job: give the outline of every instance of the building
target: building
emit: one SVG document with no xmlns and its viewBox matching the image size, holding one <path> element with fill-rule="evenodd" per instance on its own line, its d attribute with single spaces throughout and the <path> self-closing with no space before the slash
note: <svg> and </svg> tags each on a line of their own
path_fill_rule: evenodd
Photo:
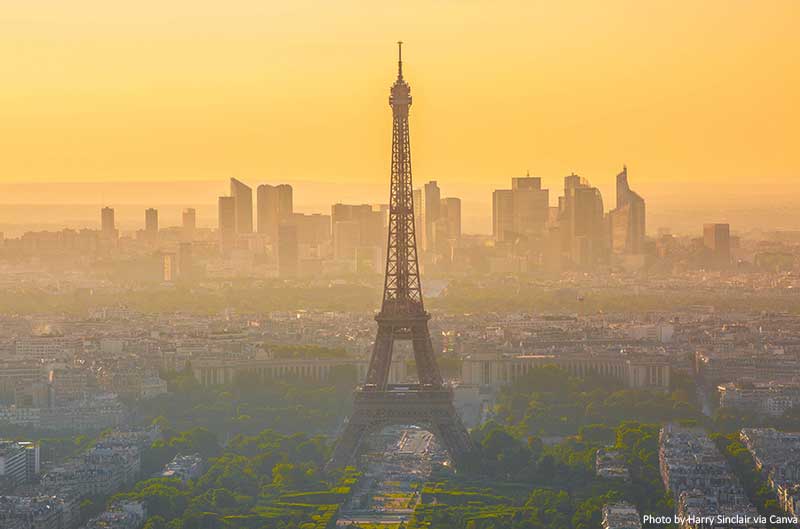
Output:
<svg viewBox="0 0 800 529">
<path fill-rule="evenodd" d="M 334 256 L 336 260 L 356 263 L 358 255 L 379 255 L 379 261 L 371 264 L 370 268 L 380 269 L 382 265 L 383 254 L 385 250 L 387 232 L 385 228 L 384 215 L 382 211 L 368 204 L 354 205 L 337 203 L 332 206 L 331 213 L 331 223 L 333 238 Z M 373 250 L 363 250 L 368 248 Z"/>
<path fill-rule="evenodd" d="M 614 253 L 623 254 L 640 254 L 644 252 L 645 229 L 646 223 L 645 202 L 643 198 L 629 188 L 627 176 L 627 167 L 623 167 L 623 171 L 616 176 L 616 208 L 609 213 L 611 247 Z"/>
<path fill-rule="evenodd" d="M 795 355 L 775 354 L 768 354 L 748 350 L 727 352 L 723 351 L 700 351 L 695 352 L 695 373 L 709 384 L 724 384 L 732 382 L 768 381 L 774 384 L 796 384 L 797 373 L 800 372 L 800 361 Z"/>
<path fill-rule="evenodd" d="M 720 408 L 730 408 L 777 417 L 781 416 L 785 411 L 800 405 L 800 385 L 793 383 L 763 382 L 742 383 L 731 382 L 717 386 L 719 397 Z"/>
<path fill-rule="evenodd" d="M 310 247 L 318 247 L 331 241 L 331 219 L 330 215 L 316 214 L 306 214 L 294 213 L 287 222 L 293 224 L 297 229 L 298 244 Z"/>
<path fill-rule="evenodd" d="M 30 360 L 40 360 L 63 359 L 68 360 L 72 358 L 78 349 L 80 345 L 77 339 L 54 334 L 52 335 L 46 335 L 25 337 L 17 339 L 14 345 L 15 354 L 18 358 Z"/>
<path fill-rule="evenodd" d="M 359 382 L 364 382 L 367 372 L 368 360 L 352 358 L 336 358 L 322 359 L 298 358 L 274 359 L 270 358 L 234 359 L 219 357 L 207 357 L 193 361 L 191 367 L 196 380 L 204 386 L 227 384 L 234 382 L 238 376 L 245 374 L 253 374 L 265 382 L 275 379 L 307 379 L 316 382 L 326 380 L 335 370 L 343 368 L 354 369 Z M 389 379 L 391 383 L 408 382 L 406 359 L 398 357 L 392 360 Z"/>
<path fill-rule="evenodd" d="M 145 211 L 145 223 L 144 236 L 147 241 L 152 243 L 157 241 L 158 237 L 159 224 L 158 221 L 158 210 L 154 208 L 147 208 Z"/>
<path fill-rule="evenodd" d="M 278 272 L 280 277 L 296 277 L 298 274 L 299 255 L 298 250 L 298 233 L 297 226 L 290 223 L 281 223 L 278 229 Z"/>
<path fill-rule="evenodd" d="M 118 237 L 118 232 L 115 225 L 115 212 L 113 208 L 109 207 L 105 207 L 101 209 L 101 234 L 104 239 L 109 240 L 116 240 Z"/>
<path fill-rule="evenodd" d="M 89 373 L 87 369 L 82 369 L 77 367 L 61 366 L 54 366 L 49 373 L 49 380 L 53 395 L 53 401 L 59 405 L 84 399 L 87 395 L 89 387 Z"/>
<path fill-rule="evenodd" d="M 235 221 L 235 233 L 240 234 L 253 233 L 253 201 L 251 188 L 235 178 L 230 178 L 230 196 L 234 199 Z"/>
<path fill-rule="evenodd" d="M 492 229 L 494 240 L 503 242 L 508 241 L 513 241 L 514 229 L 513 198 L 513 194 L 511 190 L 494 190 L 492 197 L 492 207 L 493 215 L 492 219 L 493 231 Z"/>
<path fill-rule="evenodd" d="M 194 241 L 196 234 L 196 210 L 193 208 L 185 208 L 182 213 L 182 238 L 183 242 L 190 242 Z"/>
<path fill-rule="evenodd" d="M 14 485 L 30 482 L 40 472 L 40 449 L 38 443 L 0 440 L 0 479 Z"/>
<path fill-rule="evenodd" d="M 496 241 L 505 242 L 511 242 L 519 240 L 537 239 L 543 235 L 548 217 L 549 203 L 549 190 L 541 188 L 541 178 L 527 176 L 512 178 L 512 188 L 493 191 L 493 236 Z"/>
<path fill-rule="evenodd" d="M 360 225 L 358 221 L 351 220 L 347 221 L 340 221 L 333 223 L 333 237 L 334 259 L 341 261 L 355 261 L 356 257 L 356 251 L 360 244 Z"/>
<path fill-rule="evenodd" d="M 462 362 L 462 383 L 498 388 L 512 383 L 518 378 L 528 373 L 531 369 L 552 365 L 565 370 L 573 376 L 582 377 L 592 374 L 604 375 L 614 377 L 630 388 L 649 388 L 663 390 L 669 389 L 671 371 L 668 358 L 654 355 L 643 355 L 639 357 L 629 357 L 619 353 L 611 354 L 576 353 L 570 354 L 537 354 L 508 356 L 486 353 L 468 355 Z"/>
<path fill-rule="evenodd" d="M 595 471 L 597 476 L 607 479 L 620 479 L 624 481 L 629 481 L 630 477 L 629 470 L 625 461 L 624 453 L 611 447 L 609 448 L 601 448 L 597 450 L 595 457 Z"/>
<path fill-rule="evenodd" d="M 277 238 L 279 225 L 283 222 L 290 220 L 293 214 L 293 190 L 291 185 L 283 184 L 274 186 L 272 185 L 264 184 L 257 187 L 257 214 L 258 232 L 269 237 L 274 242 Z"/>
<path fill-rule="evenodd" d="M 69 526 L 64 523 L 69 519 L 69 513 L 65 512 L 65 503 L 58 498 L 46 496 L 27 497 L 11 496 L 0 496 L 0 527 L 5 529 L 19 527 L 26 529 L 62 529 Z"/>
<path fill-rule="evenodd" d="M 427 252 L 434 250 L 434 226 L 440 215 L 441 193 L 436 181 L 431 181 L 423 185 L 421 197 L 420 211 L 422 216 L 420 220 L 420 224 L 422 228 L 422 232 L 417 232 L 417 243 L 421 250 Z"/>
<path fill-rule="evenodd" d="M 549 201 L 549 191 L 541 188 L 541 178 L 527 176 L 512 178 L 512 186 L 513 230 L 516 235 L 527 238 L 538 237 L 542 234 L 548 217 Z"/>
<path fill-rule="evenodd" d="M 461 217 L 461 199 L 453 197 L 441 198 L 440 209 L 440 222 L 445 222 L 447 239 L 458 241 L 461 237 L 462 232 Z"/>
<path fill-rule="evenodd" d="M 221 196 L 218 200 L 218 229 L 220 248 L 221 254 L 225 257 L 229 257 L 235 247 L 236 241 L 236 205 L 234 197 Z"/>
<path fill-rule="evenodd" d="M 729 265 L 731 260 L 731 245 L 730 228 L 729 224 L 713 223 L 703 225 L 703 245 L 709 252 L 709 264 L 723 267 Z"/>
<path fill-rule="evenodd" d="M 762 473 L 778 496 L 783 509 L 791 513 L 796 507 L 796 501 L 800 479 L 800 434 L 793 432 L 784 432 L 769 428 L 745 428 L 740 431 L 740 440 L 747 448 L 753 459 L 756 469 Z"/>
<path fill-rule="evenodd" d="M 602 529 L 642 529 L 642 524 L 641 517 L 634 506 L 626 502 L 619 502 L 617 503 L 604 505 L 602 511 L 602 520 L 601 525 Z"/>
<path fill-rule="evenodd" d="M 175 478 L 179 479 L 184 483 L 197 478 L 201 476 L 204 470 L 204 462 L 202 457 L 198 453 L 192 454 L 178 454 L 165 466 L 160 476 L 166 478 Z"/>
<path fill-rule="evenodd" d="M 564 196 L 559 199 L 560 211 L 559 215 L 560 231 L 562 235 L 563 250 L 568 254 L 573 265 L 580 267 L 590 267 L 604 260 L 606 253 L 606 233 L 604 219 L 604 211 L 602 197 L 599 190 L 587 181 L 574 173 L 564 178 Z"/>
<path fill-rule="evenodd" d="M 91 519 L 79 529 L 140 529 L 144 524 L 147 512 L 145 504 L 141 502 L 117 502 L 99 515 Z"/>
<path fill-rule="evenodd" d="M 679 428 L 673 425 L 666 425 L 659 433 L 659 467 L 665 489 L 672 495 L 676 505 L 676 513 L 686 521 L 679 526 L 683 529 L 695 528 L 701 526 L 692 521 L 719 515 L 731 518 L 739 516 L 754 518 L 758 513 L 750 502 L 744 490 L 725 459 L 705 432 L 700 429 Z M 730 527 L 730 524 L 723 524 L 710 527 Z"/>
</svg>

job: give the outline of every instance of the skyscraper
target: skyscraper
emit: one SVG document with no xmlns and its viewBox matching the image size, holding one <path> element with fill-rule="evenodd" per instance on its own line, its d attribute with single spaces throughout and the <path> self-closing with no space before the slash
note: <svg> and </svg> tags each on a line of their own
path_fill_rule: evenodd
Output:
<svg viewBox="0 0 800 529">
<path fill-rule="evenodd" d="M 606 232 L 604 226 L 604 211 L 602 197 L 598 189 L 590 185 L 588 181 L 573 173 L 564 178 L 564 196 L 558 200 L 561 208 L 559 221 L 565 249 L 570 256 L 573 264 L 581 266 L 592 266 L 605 257 L 606 239 Z"/>
<path fill-rule="evenodd" d="M 711 264 L 724 267 L 730 264 L 731 258 L 731 251 L 730 228 L 729 224 L 723 223 L 710 223 L 703 226 L 703 241 L 704 247 L 710 251 Z"/>
<path fill-rule="evenodd" d="M 544 230 L 547 219 L 549 204 L 549 190 L 541 188 L 541 178 L 528 176 L 512 178 L 512 190 L 514 230 L 517 234 L 528 238 L 541 236 Z"/>
<path fill-rule="evenodd" d="M 230 178 L 230 196 L 234 199 L 235 205 L 236 233 L 240 233 L 244 234 L 253 232 L 253 205 L 252 190 L 249 186 L 234 178 Z"/>
<path fill-rule="evenodd" d="M 317 247 L 331 240 L 331 219 L 330 215 L 316 214 L 306 214 L 294 213 L 288 222 L 296 226 L 297 230 L 297 239 L 299 245 L 305 245 L 311 247 Z"/>
<path fill-rule="evenodd" d="M 115 225 L 115 212 L 113 208 L 109 207 L 105 207 L 101 209 L 101 236 L 106 239 L 117 239 L 117 231 Z"/>
<path fill-rule="evenodd" d="M 433 244 L 434 232 L 434 223 L 438 220 L 440 211 L 441 193 L 436 181 L 431 181 L 423 185 L 421 196 L 422 202 L 420 209 L 422 216 L 421 225 L 423 229 L 421 240 L 421 246 L 424 251 L 432 251 L 434 248 Z"/>
<path fill-rule="evenodd" d="M 641 254 L 644 250 L 645 226 L 646 219 L 645 210 L 645 202 L 643 198 L 630 189 L 627 178 L 627 168 L 623 167 L 623 171 L 616 176 L 616 208 L 609 213 L 611 248 L 615 253 L 634 254 Z"/>
<path fill-rule="evenodd" d="M 236 237 L 236 207 L 235 198 L 228 196 L 221 196 L 218 200 L 218 230 L 220 245 L 220 251 L 224 257 L 229 257 L 235 245 Z"/>
<path fill-rule="evenodd" d="M 379 210 L 375 210 L 372 205 L 367 204 L 355 205 L 337 203 L 331 207 L 331 223 L 333 238 L 335 258 L 339 260 L 352 260 L 356 258 L 357 248 L 380 248 L 378 255 L 382 255 L 386 239 L 386 233 L 383 213 Z"/>
<path fill-rule="evenodd" d="M 154 208 L 149 208 L 145 210 L 145 235 L 146 239 L 150 242 L 155 242 L 158 237 L 158 210 Z"/>
<path fill-rule="evenodd" d="M 461 238 L 461 199 L 453 197 L 441 198 L 440 209 L 440 221 L 445 221 L 448 239 L 457 240 Z"/>
<path fill-rule="evenodd" d="M 494 190 L 492 197 L 492 215 L 493 236 L 496 241 L 502 241 L 513 240 L 514 236 L 513 190 Z"/>
<path fill-rule="evenodd" d="M 267 236 L 273 241 L 277 239 L 278 233 L 278 228 L 281 222 L 289 221 L 293 214 L 293 190 L 290 185 L 284 184 L 275 186 L 267 184 L 258 185 L 257 192 L 257 220 L 258 232 Z"/>
<path fill-rule="evenodd" d="M 196 225 L 196 210 L 193 208 L 185 208 L 182 213 L 182 238 L 184 242 L 191 242 L 195 239 Z"/>
<path fill-rule="evenodd" d="M 512 178 L 512 188 L 508 190 L 495 190 L 493 194 L 493 235 L 496 241 L 508 241 L 522 239 L 536 239 L 543 235 L 548 216 L 549 200 L 549 190 L 541 188 L 541 178 L 527 176 Z"/>
</svg>

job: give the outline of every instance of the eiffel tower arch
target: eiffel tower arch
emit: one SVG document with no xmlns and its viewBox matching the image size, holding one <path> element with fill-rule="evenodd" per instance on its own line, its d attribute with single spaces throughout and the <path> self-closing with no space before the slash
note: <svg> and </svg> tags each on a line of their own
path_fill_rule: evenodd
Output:
<svg viewBox="0 0 800 529">
<path fill-rule="evenodd" d="M 382 306 L 376 318 L 378 329 L 365 383 L 354 392 L 354 411 L 336 445 L 328 468 L 344 467 L 355 458 L 364 439 L 369 435 L 390 425 L 415 424 L 432 432 L 448 452 L 455 466 L 461 464 L 473 448 L 468 433 L 454 407 L 452 389 L 444 383 L 435 358 L 428 326 L 430 316 L 424 309 L 417 254 L 414 214 L 408 115 L 411 102 L 410 87 L 402 77 L 402 43 L 398 43 L 398 76 L 390 91 L 389 103 L 392 109 L 393 123 L 388 246 Z M 398 340 L 411 340 L 420 384 L 398 386 L 388 384 L 394 344 Z"/>
</svg>

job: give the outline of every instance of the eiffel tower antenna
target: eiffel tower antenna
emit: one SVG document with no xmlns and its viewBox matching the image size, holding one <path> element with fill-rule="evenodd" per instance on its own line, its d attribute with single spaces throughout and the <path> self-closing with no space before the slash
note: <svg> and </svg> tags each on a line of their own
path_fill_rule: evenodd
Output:
<svg viewBox="0 0 800 529">
<path fill-rule="evenodd" d="M 430 316 L 424 309 L 417 254 L 414 213 L 408 114 L 412 102 L 410 87 L 402 77 L 402 42 L 398 42 L 398 77 L 390 89 L 389 103 L 392 109 L 393 125 L 387 253 L 383 298 L 380 312 L 376 316 L 378 330 L 364 385 L 355 391 L 354 410 L 328 464 L 329 468 L 344 466 L 356 456 L 364 437 L 389 425 L 415 424 L 429 429 L 448 451 L 454 464 L 460 464 L 472 449 L 470 438 L 454 407 L 452 389 L 443 382 L 434 353 L 428 325 Z M 411 340 L 420 384 L 394 386 L 389 383 L 393 347 L 396 340 Z"/>
<path fill-rule="evenodd" d="M 403 42 L 401 41 L 397 41 L 398 47 L 398 79 L 402 80 L 403 76 L 402 75 L 402 46 Z"/>
</svg>

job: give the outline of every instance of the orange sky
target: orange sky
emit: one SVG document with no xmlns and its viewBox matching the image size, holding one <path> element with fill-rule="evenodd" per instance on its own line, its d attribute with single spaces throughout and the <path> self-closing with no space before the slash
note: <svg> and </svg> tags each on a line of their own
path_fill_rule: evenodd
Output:
<svg viewBox="0 0 800 529">
<path fill-rule="evenodd" d="M 747 190 L 787 182 L 792 193 L 800 190 L 800 30 L 800 3 L 794 0 L 560 1 L 407 0 L 402 2 L 273 0 L 140 0 L 131 3 L 102 0 L 8 0 L 0 10 L 0 183 L 68 181 L 207 180 L 237 176 L 252 184 L 285 179 L 357 184 L 387 180 L 391 128 L 387 96 L 395 71 L 395 40 L 405 40 L 406 72 L 414 98 L 411 127 L 415 180 L 438 179 L 446 195 L 457 193 L 460 185 L 496 187 L 529 169 L 554 188 L 573 170 L 606 187 L 624 162 L 631 168 L 632 186 L 652 195 L 698 180 Z"/>
</svg>

